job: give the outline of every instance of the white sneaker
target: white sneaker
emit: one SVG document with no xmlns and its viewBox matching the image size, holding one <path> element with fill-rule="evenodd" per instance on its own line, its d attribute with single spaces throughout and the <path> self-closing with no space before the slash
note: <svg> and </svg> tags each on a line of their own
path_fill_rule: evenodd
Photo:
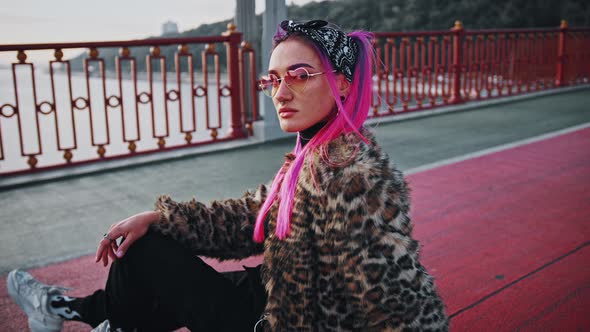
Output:
<svg viewBox="0 0 590 332">
<path fill-rule="evenodd" d="M 17 270 L 12 270 L 7 277 L 7 289 L 10 296 L 15 303 L 18 304 L 28 317 L 29 327 L 32 332 L 52 332 L 61 331 L 63 324 L 63 319 L 56 315 L 49 313 L 48 309 L 50 296 L 55 295 L 61 295 L 67 288 L 46 285 L 38 281 L 31 275 L 25 271 Z"/>
<path fill-rule="evenodd" d="M 109 320 L 105 320 L 91 331 L 92 332 L 124 332 L 123 330 L 119 328 L 111 329 Z M 132 330 L 135 331 L 136 331 L 136 329 Z"/>
<path fill-rule="evenodd" d="M 111 332 L 109 320 L 105 320 L 91 331 L 92 332 Z"/>
</svg>

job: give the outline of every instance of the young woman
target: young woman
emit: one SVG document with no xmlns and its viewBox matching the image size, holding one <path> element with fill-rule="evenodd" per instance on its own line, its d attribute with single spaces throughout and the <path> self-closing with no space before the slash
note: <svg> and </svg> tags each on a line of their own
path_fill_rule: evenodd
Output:
<svg viewBox="0 0 590 332">
<path fill-rule="evenodd" d="M 238 199 L 230 199 L 205 205 L 197 201 L 177 202 L 164 195 L 157 200 L 155 211 L 140 213 L 113 225 L 98 246 L 96 261 L 113 262 L 105 289 L 84 298 L 66 298 L 58 288 L 41 284 L 24 271 L 12 271 L 7 279 L 9 292 L 28 315 L 31 329 L 38 331 L 60 330 L 63 319 L 77 319 L 102 328 L 130 330 L 170 330 L 183 326 L 195 331 L 328 331 L 447 331 L 449 326 L 443 303 L 437 294 L 431 277 L 419 262 L 417 241 L 411 237 L 412 227 L 409 215 L 409 190 L 401 173 L 393 168 L 368 129 L 363 126 L 369 110 L 372 93 L 372 35 L 365 32 L 345 33 L 323 21 L 297 22 L 283 21 L 277 33 L 267 75 L 260 80 L 261 89 L 272 98 L 283 130 L 298 133 L 297 143 L 267 190 L 264 185 Z M 262 268 L 247 269 L 244 278 L 235 284 L 208 266 L 194 255 L 201 255 L 225 259 L 239 259 L 264 252 Z M 125 238 L 119 246 L 115 240 Z"/>
</svg>

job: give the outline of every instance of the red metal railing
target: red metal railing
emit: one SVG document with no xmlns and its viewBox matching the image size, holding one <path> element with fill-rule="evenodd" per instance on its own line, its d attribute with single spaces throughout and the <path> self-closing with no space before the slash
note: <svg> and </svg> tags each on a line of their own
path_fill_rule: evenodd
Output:
<svg viewBox="0 0 590 332">
<path fill-rule="evenodd" d="M 26 173 L 72 165 L 125 157 L 242 138 L 252 134 L 252 122 L 258 119 L 257 106 L 255 55 L 249 43 L 241 42 L 241 34 L 232 27 L 222 36 L 116 42 L 20 45 L 0 45 L 0 52 L 16 51 L 18 61 L 8 70 L 0 70 L 0 176 Z M 400 114 L 443 106 L 562 87 L 590 83 L 590 28 L 568 28 L 565 20 L 558 29 L 484 30 L 466 31 L 458 21 L 449 31 L 415 32 L 377 32 L 374 43 L 377 59 L 374 71 L 374 92 L 372 117 Z M 35 50 L 54 50 L 54 60 L 49 61 L 46 90 L 37 84 L 39 71 L 32 62 L 27 62 L 27 54 Z M 84 75 L 79 77 L 72 74 L 72 61 L 63 59 L 63 49 L 83 48 L 89 51 L 89 57 L 83 61 Z M 115 59 L 115 78 L 107 78 L 107 61 L 100 55 L 99 48 L 117 47 L 120 53 Z M 144 64 L 134 55 L 133 47 L 151 47 Z M 198 52 L 191 52 L 189 45 L 204 45 L 197 62 Z M 164 50 L 171 45 L 179 48 L 167 57 Z M 222 73 L 221 62 L 225 55 L 227 59 L 227 73 Z M 174 77 L 169 77 L 167 66 L 173 60 Z M 146 69 L 145 79 L 138 78 L 139 66 Z M 225 44 L 225 50 L 218 51 L 218 44 Z M 220 131 L 228 132 L 224 137 L 219 137 Z M 195 63 L 201 67 L 199 76 Z"/>
<path fill-rule="evenodd" d="M 377 32 L 374 44 L 377 58 L 374 79 L 373 117 L 377 117 L 422 110 L 447 105 L 525 93 L 566 86 L 590 83 L 590 28 L 568 28 L 564 20 L 560 28 L 550 29 L 488 30 L 466 31 L 458 21 L 450 31 L 393 33 L 389 32 Z"/>
<path fill-rule="evenodd" d="M 235 26 L 230 25 L 228 31 L 220 36 L 113 42 L 21 45 L 0 45 L 0 52 L 15 52 L 18 61 L 0 73 L 0 175 L 11 175 L 117 158 L 243 138 L 252 133 L 252 122 L 257 119 L 256 98 L 251 98 L 251 112 L 246 112 L 243 86 L 246 80 L 255 81 L 255 61 L 253 49 L 246 43 L 242 45 L 242 34 L 235 31 Z M 63 60 L 63 49 L 88 49 L 88 57 L 83 60 L 84 75 L 73 75 L 71 60 Z M 48 62 L 48 74 L 42 71 L 32 62 L 27 62 L 27 54 L 37 50 L 54 50 L 54 59 Z M 114 74 L 105 69 L 109 59 L 102 58 L 99 49 L 119 48 L 119 55 L 115 57 Z M 137 47 L 151 47 L 145 61 L 144 74 L 139 69 L 139 58 L 132 54 Z M 172 57 L 164 54 L 164 47 L 178 46 Z M 224 56 L 228 59 L 225 73 L 219 61 Z M 200 51 L 189 50 L 201 46 L 201 63 L 194 59 Z M 249 66 L 250 77 L 244 77 L 244 66 Z M 170 61 L 174 63 L 174 76 L 170 72 Z M 225 45 L 225 50 L 218 51 L 218 44 Z M 201 68 L 200 72 L 194 67 L 195 62 Z M 220 137 L 220 130 L 227 133 Z"/>
</svg>

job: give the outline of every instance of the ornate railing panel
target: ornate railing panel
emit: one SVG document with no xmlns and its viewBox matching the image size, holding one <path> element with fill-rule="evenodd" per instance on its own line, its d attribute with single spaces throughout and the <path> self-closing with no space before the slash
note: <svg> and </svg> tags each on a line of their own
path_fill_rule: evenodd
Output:
<svg viewBox="0 0 590 332">
<path fill-rule="evenodd" d="M 404 33 L 377 32 L 375 41 L 376 61 L 374 72 L 374 89 L 372 118 L 428 109 L 447 105 L 533 92 L 548 89 L 590 83 L 590 28 L 568 28 L 564 21 L 559 29 L 531 29 L 466 31 L 459 22 L 449 31 L 408 32 Z"/>
<path fill-rule="evenodd" d="M 18 174 L 98 161 L 243 138 L 252 133 L 252 122 L 257 119 L 256 91 L 244 92 L 245 80 L 255 81 L 255 57 L 253 49 L 246 43 L 242 44 L 241 35 L 232 28 L 221 36 L 113 42 L 19 45 L 0 45 L 0 53 L 14 53 L 15 61 L 7 68 L 0 69 L 0 175 Z M 27 54 L 38 50 L 53 50 L 53 59 L 46 63 L 46 69 L 42 69 L 39 62 L 27 61 Z M 89 55 L 83 59 L 66 60 L 63 53 L 66 49 L 86 50 Z M 252 96 L 245 105 L 245 92 Z M 244 73 L 244 67 L 249 69 L 247 78 Z M 113 49 L 119 53 L 113 56 Z"/>
<path fill-rule="evenodd" d="M 232 28 L 220 36 L 115 42 L 22 45 L 0 45 L 0 53 L 12 52 L 16 60 L 7 68 L 0 68 L 0 176 L 26 173 L 55 168 L 243 138 L 253 134 L 252 122 L 258 120 L 256 81 L 256 56 L 250 44 L 241 40 L 241 35 Z M 376 60 L 373 76 L 374 88 L 371 117 L 389 116 L 444 106 L 588 83 L 590 79 L 590 28 L 568 28 L 564 20 L 558 29 L 481 30 L 475 31 L 465 30 L 459 21 L 448 31 L 402 32 L 377 32 L 374 43 Z M 53 50 L 53 59 L 46 63 L 48 69 L 40 70 L 39 63 L 27 60 L 27 55 L 38 50 Z M 89 56 L 79 61 L 63 59 L 66 48 L 86 50 Z M 111 48 L 119 50 L 117 56 L 106 56 Z"/>
</svg>

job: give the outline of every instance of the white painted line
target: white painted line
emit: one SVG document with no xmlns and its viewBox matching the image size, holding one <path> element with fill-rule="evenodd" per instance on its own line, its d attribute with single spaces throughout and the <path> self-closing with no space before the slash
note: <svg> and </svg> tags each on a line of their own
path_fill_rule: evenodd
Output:
<svg viewBox="0 0 590 332">
<path fill-rule="evenodd" d="M 566 128 L 556 131 L 517 141 L 493 147 L 459 156 L 438 161 L 433 163 L 427 164 L 406 170 L 404 174 L 409 175 L 425 171 L 455 163 L 502 151 L 544 140 L 574 132 L 583 129 L 590 128 L 590 122 Z"/>
</svg>

